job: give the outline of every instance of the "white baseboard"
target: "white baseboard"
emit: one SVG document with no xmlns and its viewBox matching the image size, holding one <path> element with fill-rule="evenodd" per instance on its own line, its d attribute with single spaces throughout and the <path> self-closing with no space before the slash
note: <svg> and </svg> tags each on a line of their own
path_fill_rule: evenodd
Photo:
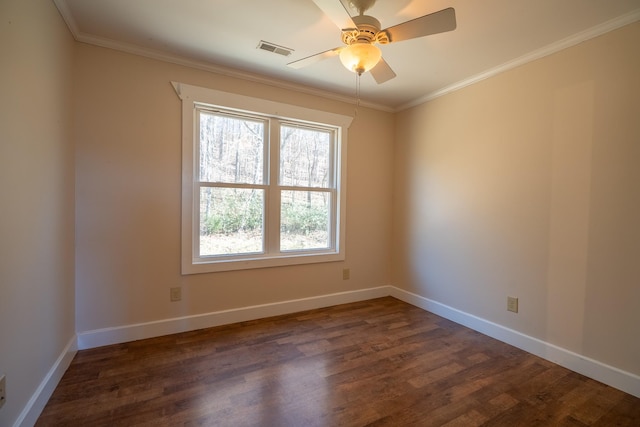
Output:
<svg viewBox="0 0 640 427">
<path fill-rule="evenodd" d="M 640 376 L 619 369 L 519 332 L 410 292 L 390 285 L 373 288 L 332 294 L 222 311 L 112 328 L 108 328 L 78 333 L 67 345 L 49 371 L 15 422 L 13 427 L 29 427 L 34 425 L 56 387 L 78 350 L 204 328 L 286 314 L 347 303 L 367 300 L 387 296 L 391 296 L 511 345 L 640 398 Z"/>
<path fill-rule="evenodd" d="M 461 311 L 451 307 L 390 285 L 390 295 L 396 298 L 496 339 L 533 354 L 576 372 L 640 398 L 640 376 L 622 370 L 538 339 L 484 319 Z"/>
<path fill-rule="evenodd" d="M 80 350 L 85 349 L 166 335 L 245 321 L 298 312 L 307 310 L 389 296 L 391 287 L 385 286 L 373 288 L 331 294 L 314 297 L 246 307 L 202 314 L 116 327 L 93 330 L 78 333 L 78 346 Z"/>
<path fill-rule="evenodd" d="M 77 352 L 77 339 L 75 335 L 69 342 L 33 394 L 14 423 L 14 427 L 29 427 L 34 426 L 37 420 L 59 382 L 71 363 L 72 360 Z"/>
<path fill-rule="evenodd" d="M 489 336 L 616 388 L 640 398 L 640 376 L 619 369 L 514 330 L 407 291 L 390 285 L 373 288 L 332 294 L 208 313 L 164 320 L 82 332 L 77 334 L 77 349 L 85 349 L 211 327 L 263 318 L 387 296 L 391 296 Z"/>
</svg>

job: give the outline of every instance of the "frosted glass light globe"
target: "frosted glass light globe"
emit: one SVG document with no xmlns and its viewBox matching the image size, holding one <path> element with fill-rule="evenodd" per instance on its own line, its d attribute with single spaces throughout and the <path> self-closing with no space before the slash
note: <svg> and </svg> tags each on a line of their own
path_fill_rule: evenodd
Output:
<svg viewBox="0 0 640 427">
<path fill-rule="evenodd" d="M 354 43 L 341 50 L 339 56 L 342 63 L 349 70 L 358 74 L 371 70 L 381 59 L 381 50 L 376 46 L 369 43 Z"/>
</svg>

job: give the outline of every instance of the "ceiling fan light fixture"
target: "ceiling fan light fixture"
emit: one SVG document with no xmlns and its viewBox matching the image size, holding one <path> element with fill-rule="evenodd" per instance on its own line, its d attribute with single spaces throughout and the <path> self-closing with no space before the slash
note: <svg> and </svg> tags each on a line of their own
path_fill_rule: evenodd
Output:
<svg viewBox="0 0 640 427">
<path fill-rule="evenodd" d="M 355 43 L 346 47 L 341 50 L 339 56 L 342 63 L 347 69 L 360 75 L 370 70 L 377 65 L 380 60 L 382 55 L 380 49 L 375 45 L 368 43 Z"/>
</svg>

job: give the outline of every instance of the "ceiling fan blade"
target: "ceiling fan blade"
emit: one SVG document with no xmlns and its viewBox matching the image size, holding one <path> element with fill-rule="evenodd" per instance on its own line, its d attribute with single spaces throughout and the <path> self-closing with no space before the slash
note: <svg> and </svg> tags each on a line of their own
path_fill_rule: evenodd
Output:
<svg viewBox="0 0 640 427">
<path fill-rule="evenodd" d="M 339 29 L 357 28 L 356 24 L 354 23 L 348 10 L 340 0 L 313 0 L 314 3 L 324 12 Z"/>
<path fill-rule="evenodd" d="M 297 69 L 302 68 L 320 61 L 332 57 L 337 56 L 344 47 L 339 47 L 329 50 L 316 54 L 291 62 L 287 64 L 290 67 Z"/>
<path fill-rule="evenodd" d="M 455 10 L 451 7 L 440 11 L 423 16 L 388 28 L 384 30 L 389 36 L 390 42 L 396 42 L 425 36 L 454 30 L 456 26 Z"/>
<path fill-rule="evenodd" d="M 377 65 L 373 68 L 370 71 L 375 80 L 379 85 L 397 76 L 396 74 L 386 62 L 381 58 Z"/>
</svg>

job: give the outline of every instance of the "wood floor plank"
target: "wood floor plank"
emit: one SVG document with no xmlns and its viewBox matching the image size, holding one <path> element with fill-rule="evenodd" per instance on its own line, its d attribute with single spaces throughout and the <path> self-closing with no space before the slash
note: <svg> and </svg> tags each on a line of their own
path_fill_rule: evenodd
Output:
<svg viewBox="0 0 640 427">
<path fill-rule="evenodd" d="M 447 320 L 389 297 L 310 311 L 80 351 L 65 374 L 37 422 L 36 426 L 338 426 L 640 426 L 640 399 L 634 397 Z"/>
</svg>

